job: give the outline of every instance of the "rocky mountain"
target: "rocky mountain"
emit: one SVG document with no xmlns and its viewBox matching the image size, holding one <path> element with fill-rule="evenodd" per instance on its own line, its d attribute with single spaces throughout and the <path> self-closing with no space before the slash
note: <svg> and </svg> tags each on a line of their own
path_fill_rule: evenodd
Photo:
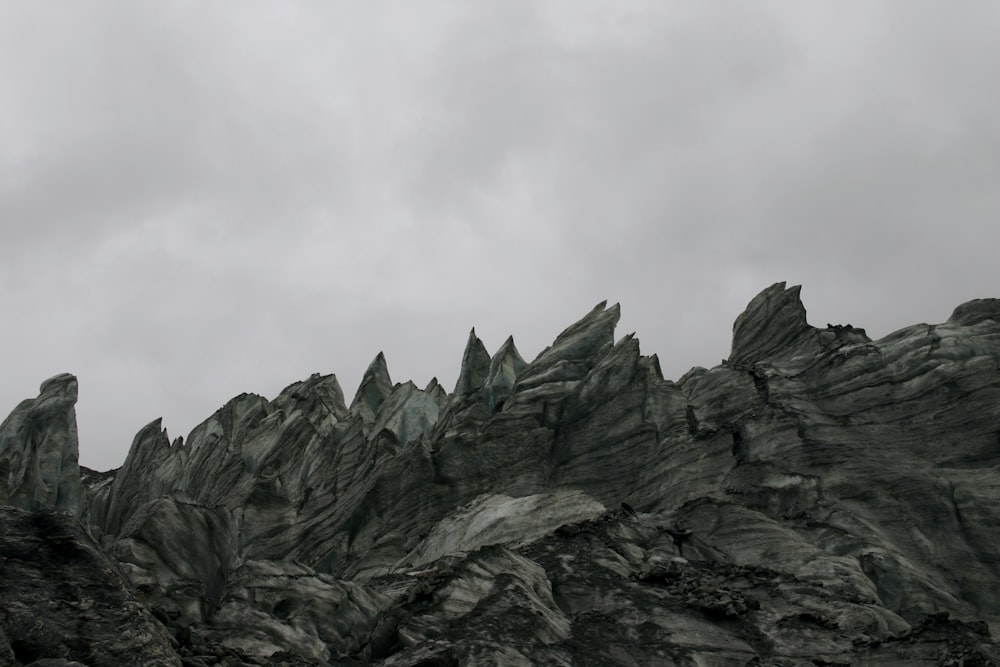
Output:
<svg viewBox="0 0 1000 667">
<path fill-rule="evenodd" d="M 43 382 L 39 397 L 21 402 L 0 428 L 0 666 L 206 665 L 987 665 L 1000 658 L 1000 411 L 1000 299 L 963 303 L 944 324 L 911 326 L 875 341 L 851 325 L 810 326 L 797 289 L 779 282 L 757 295 L 735 322 L 731 356 L 714 369 L 695 368 L 676 381 L 664 380 L 655 355 L 644 357 L 633 334 L 614 340 L 620 308 L 601 303 L 528 363 L 510 338 L 492 356 L 472 330 L 454 390 L 392 381 L 383 354 L 376 356 L 349 405 L 335 376 L 316 375 L 291 385 L 272 400 L 246 393 L 233 399 L 184 438 L 170 442 L 158 419 L 138 431 L 123 467 L 103 474 L 77 465 L 76 378 L 64 374 Z"/>
</svg>

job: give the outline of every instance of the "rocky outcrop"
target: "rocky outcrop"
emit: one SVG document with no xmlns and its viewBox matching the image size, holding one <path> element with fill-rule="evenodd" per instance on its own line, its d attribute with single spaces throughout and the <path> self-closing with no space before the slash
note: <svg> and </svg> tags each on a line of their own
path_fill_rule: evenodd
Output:
<svg viewBox="0 0 1000 667">
<path fill-rule="evenodd" d="M 809 342 L 817 331 L 806 322 L 806 312 L 799 298 L 800 286 L 785 289 L 785 282 L 779 282 L 758 294 L 734 323 L 732 349 L 728 363 L 735 366 L 749 366 L 776 353 L 787 354 L 796 349 L 798 345 Z"/>
<path fill-rule="evenodd" d="M 512 336 L 509 336 L 490 360 L 488 375 L 484 386 L 489 391 L 487 408 L 492 412 L 501 410 L 505 401 L 511 394 L 519 376 L 526 364 L 517 349 Z"/>
<path fill-rule="evenodd" d="M 731 357 L 713 369 L 695 368 L 675 382 L 664 378 L 655 355 L 644 355 L 634 334 L 614 339 L 620 308 L 601 303 L 527 363 L 509 338 L 492 356 L 472 330 L 454 392 L 391 381 L 384 355 L 373 360 L 349 408 L 335 377 L 317 375 L 289 386 L 274 400 L 248 394 L 235 397 L 185 438 L 170 442 L 158 419 L 140 431 L 122 468 L 108 473 L 76 471 L 77 490 L 47 495 L 54 466 L 32 477 L 7 471 L 7 496 L 24 506 L 29 498 L 65 498 L 118 571 L 187 664 L 533 665 L 986 664 L 1000 659 L 994 634 L 1000 627 L 1000 569 L 995 538 L 1000 524 L 1000 301 L 988 299 L 963 303 L 944 324 L 911 326 L 874 341 L 853 325 L 810 326 L 797 288 L 778 283 L 760 293 L 735 322 Z M 37 461 L 54 461 L 55 443 L 75 443 L 72 415 L 65 378 L 18 408 L 2 428 L 4 452 L 31 452 Z M 64 650 L 52 656 L 95 664 L 113 664 Z"/>
<path fill-rule="evenodd" d="M 0 500 L 16 507 L 31 510 L 45 509 L 78 510 L 81 500 L 81 483 L 78 462 L 78 443 L 75 411 L 74 407 L 77 399 L 77 379 L 71 374 L 61 374 L 42 382 L 38 398 L 23 401 L 0 426 Z"/>
<path fill-rule="evenodd" d="M 529 543 L 548 534 L 563 525 L 601 515 L 605 512 L 604 506 L 587 495 L 577 491 L 560 491 L 514 498 L 503 495 L 485 494 L 438 522 L 419 546 L 404 559 L 401 566 L 420 567 L 453 553 L 473 551 L 483 546 L 492 544 Z"/>
<path fill-rule="evenodd" d="M 391 627 L 381 621 L 391 605 L 390 600 L 371 588 L 318 573 L 302 564 L 270 561 L 247 561 L 232 572 L 209 622 L 196 625 L 205 639 L 243 652 L 269 657 L 292 648 L 297 655 L 314 664 L 353 658 L 358 661 L 368 661 L 376 651 L 390 640 Z"/>
<path fill-rule="evenodd" d="M 491 360 L 483 342 L 477 337 L 474 327 L 470 332 L 460 368 L 459 375 L 454 392 L 456 396 L 468 394 L 481 388 L 489 375 Z"/>
<path fill-rule="evenodd" d="M 373 421 L 379 407 L 392 393 L 393 387 L 389 374 L 384 353 L 380 352 L 370 364 L 365 373 L 351 405 L 351 411 L 361 415 L 366 422 Z"/>
</svg>

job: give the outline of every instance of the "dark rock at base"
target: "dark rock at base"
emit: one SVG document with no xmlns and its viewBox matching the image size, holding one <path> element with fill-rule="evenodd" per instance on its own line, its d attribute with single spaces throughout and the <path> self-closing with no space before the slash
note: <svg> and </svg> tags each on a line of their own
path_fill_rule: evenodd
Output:
<svg viewBox="0 0 1000 667">
<path fill-rule="evenodd" d="M 23 665 L 43 660 L 77 660 L 91 667 L 108 667 L 132 664 L 168 667 L 178 667 L 180 663 L 168 632 L 133 593 L 117 565 L 104 554 L 71 514 L 46 510 L 30 512 L 10 507 L 0 507 L 0 535 L 4 536 L 0 555 L 0 600 L 4 601 L 0 615 L 0 629 L 7 644 L 6 652 Z"/>
</svg>

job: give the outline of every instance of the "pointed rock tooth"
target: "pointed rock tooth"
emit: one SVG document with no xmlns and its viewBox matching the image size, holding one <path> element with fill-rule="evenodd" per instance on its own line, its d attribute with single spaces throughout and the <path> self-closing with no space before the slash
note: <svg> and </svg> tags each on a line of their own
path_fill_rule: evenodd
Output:
<svg viewBox="0 0 1000 667">
<path fill-rule="evenodd" d="M 518 376 L 527 364 L 518 352 L 512 336 L 509 336 L 490 361 L 490 368 L 488 377 L 484 385 L 489 391 L 489 407 L 492 411 L 498 402 L 508 396 L 516 383 Z"/>
<path fill-rule="evenodd" d="M 602 301 L 585 316 L 562 332 L 551 345 L 541 352 L 524 370 L 518 382 L 534 385 L 538 382 L 529 382 L 530 378 L 549 378 L 544 381 L 579 380 L 595 364 L 601 355 L 614 345 L 614 330 L 620 318 L 620 307 L 618 303 L 605 309 L 606 301 Z M 558 370 L 556 366 L 565 366 L 566 370 Z"/>
<path fill-rule="evenodd" d="M 751 300 L 747 307 L 734 323 L 731 353 L 728 363 L 738 366 L 750 366 L 759 361 L 778 354 L 796 345 L 804 335 L 813 330 L 806 320 L 806 311 L 800 299 L 800 285 L 787 288 L 785 282 L 778 282 L 762 291 Z"/>
<path fill-rule="evenodd" d="M 395 388 L 389 375 L 385 355 L 380 351 L 367 368 L 351 405 L 351 411 L 360 411 L 368 418 L 373 418 L 382 402 L 386 400 Z"/>
<path fill-rule="evenodd" d="M 483 343 L 477 336 L 474 327 L 470 332 L 466 347 L 464 352 L 459 376 L 453 393 L 458 396 L 470 393 L 482 388 L 490 372 L 490 357 Z"/>
</svg>

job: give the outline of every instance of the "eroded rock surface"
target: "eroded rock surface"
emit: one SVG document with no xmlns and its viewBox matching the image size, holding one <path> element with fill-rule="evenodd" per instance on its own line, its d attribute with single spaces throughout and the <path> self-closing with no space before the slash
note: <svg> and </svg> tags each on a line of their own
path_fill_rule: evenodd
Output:
<svg viewBox="0 0 1000 667">
<path fill-rule="evenodd" d="M 181 661 L 170 633 L 157 621 L 112 560 L 105 555 L 71 514 L 49 510 L 30 512 L 7 506 L 0 508 L 0 535 L 4 536 L 0 555 L 0 639 L 0 665 L 30 664 L 46 660 L 58 665 L 70 660 L 90 665 L 138 664 L 162 667 L 180 667 Z"/>
<path fill-rule="evenodd" d="M 384 354 L 374 359 L 349 407 L 335 377 L 318 375 L 289 386 L 274 400 L 247 394 L 236 397 L 184 438 L 171 442 L 158 419 L 138 432 L 123 468 L 103 474 L 76 467 L 75 378 L 62 375 L 43 385 L 40 398 L 21 404 L 0 429 L 0 500 L 23 507 L 68 509 L 99 570 L 93 577 L 117 577 L 123 598 L 145 610 L 143 638 L 166 637 L 164 656 L 189 664 L 600 665 L 995 664 L 1000 616 L 1000 301 L 985 298 L 960 305 L 944 324 L 910 326 L 875 342 L 853 325 L 811 326 L 797 288 L 777 283 L 756 296 L 735 322 L 731 358 L 668 381 L 632 335 L 614 339 L 620 309 L 602 302 L 528 363 L 509 338 L 492 355 L 472 330 L 454 392 L 391 381 Z M 116 618 L 114 609 L 80 609 L 66 590 L 38 582 L 16 589 L 20 619 L 47 613 L 48 604 L 97 624 Z M 0 666 L 50 657 L 24 650 L 23 627 L 0 622 Z M 90 664 L 124 664 L 77 648 L 82 640 L 70 617 L 54 658 Z M 19 518 L 21 529 L 4 534 L 3 557 L 38 541 L 44 529 Z"/>
<path fill-rule="evenodd" d="M 0 426 L 0 501 L 28 510 L 47 509 L 78 510 L 81 500 L 81 483 L 78 462 L 78 442 L 75 411 L 78 389 L 77 379 L 68 373 L 52 377 L 41 384 L 39 397 L 23 401 Z"/>
</svg>

